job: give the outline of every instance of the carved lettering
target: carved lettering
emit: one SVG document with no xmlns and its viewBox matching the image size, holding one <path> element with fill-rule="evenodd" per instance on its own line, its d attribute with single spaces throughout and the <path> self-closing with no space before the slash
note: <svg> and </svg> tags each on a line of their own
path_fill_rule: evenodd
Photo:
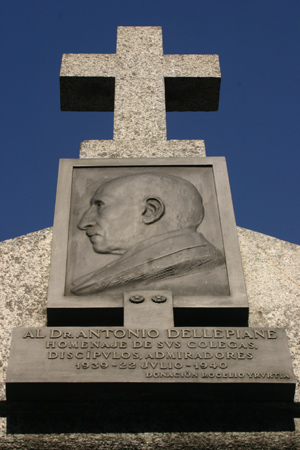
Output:
<svg viewBox="0 0 300 450">
<path fill-rule="evenodd" d="M 172 329 L 168 329 L 167 332 L 168 339 L 169 338 L 175 338 L 179 337 L 179 330 Z"/>
<path fill-rule="evenodd" d="M 62 331 L 61 331 L 57 329 L 51 329 L 50 332 L 50 339 L 56 339 L 62 336 Z"/>
<path fill-rule="evenodd" d="M 277 339 L 277 334 L 275 330 L 266 330 L 268 339 Z"/>
<path fill-rule="evenodd" d="M 29 330 L 23 337 L 23 339 L 29 338 L 32 339 L 42 339 L 46 337 L 45 335 L 41 334 L 41 330 L 40 329 L 37 329 L 33 330 Z"/>
<path fill-rule="evenodd" d="M 47 363 L 51 369 L 58 367 L 60 371 L 64 370 L 82 374 L 89 373 L 92 380 L 92 373 L 97 373 L 96 382 L 129 379 L 135 382 L 156 380 L 164 382 L 196 378 L 204 383 L 235 382 L 241 379 L 250 383 L 279 383 L 283 380 L 290 380 L 291 375 L 281 368 L 280 361 L 271 369 L 264 370 L 264 360 L 261 355 L 271 353 L 273 346 L 280 345 L 281 331 L 272 329 L 256 328 L 172 328 L 163 330 L 151 329 L 127 329 L 119 327 L 103 328 L 80 328 L 68 329 L 59 327 L 46 329 L 29 329 L 23 332 L 21 336 L 29 349 L 39 344 L 44 350 Z M 106 371 L 106 379 L 102 378 L 102 371 Z"/>
<path fill-rule="evenodd" d="M 148 341 L 143 342 L 139 341 L 133 341 L 132 343 L 132 347 L 135 348 L 152 348 L 152 343 Z"/>
</svg>

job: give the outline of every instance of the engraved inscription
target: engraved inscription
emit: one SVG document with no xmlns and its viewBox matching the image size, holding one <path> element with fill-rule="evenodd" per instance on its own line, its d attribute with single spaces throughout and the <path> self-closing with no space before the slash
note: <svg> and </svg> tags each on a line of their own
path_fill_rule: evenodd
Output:
<svg viewBox="0 0 300 450">
<path fill-rule="evenodd" d="M 60 395 L 68 399 L 82 394 L 82 399 L 129 399 L 136 395 L 138 399 L 152 399 L 157 394 L 158 398 L 171 399 L 179 395 L 183 400 L 192 399 L 202 400 L 219 398 L 240 400 L 274 401 L 278 396 L 284 401 L 292 401 L 296 384 L 288 349 L 286 336 L 284 329 L 229 327 L 178 328 L 72 327 L 19 328 L 13 330 L 10 359 L 6 382 L 8 397 L 18 398 L 21 385 L 24 398 L 28 398 L 27 392 L 31 388 L 35 399 L 52 398 L 47 394 L 60 387 Z"/>
<path fill-rule="evenodd" d="M 96 328 L 77 328 L 66 330 L 62 328 L 51 328 L 47 330 L 28 330 L 23 336 L 28 342 L 45 338 L 43 345 L 46 352 L 45 358 L 54 365 L 59 361 L 63 364 L 67 364 L 68 370 L 74 370 L 86 373 L 112 373 L 118 377 L 118 373 L 129 371 L 137 374 L 138 378 L 145 380 L 168 379 L 177 379 L 186 380 L 191 378 L 205 381 L 214 380 L 267 380 L 290 379 L 290 374 L 282 372 L 278 369 L 273 371 L 262 371 L 256 369 L 256 362 L 266 342 L 270 345 L 278 339 L 277 330 L 270 329 L 230 328 L 174 328 L 162 330 L 156 329 Z"/>
</svg>

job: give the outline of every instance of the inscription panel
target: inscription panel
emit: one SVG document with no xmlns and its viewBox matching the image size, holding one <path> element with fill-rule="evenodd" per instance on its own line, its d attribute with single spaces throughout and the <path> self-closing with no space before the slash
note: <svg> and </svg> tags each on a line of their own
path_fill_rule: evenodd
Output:
<svg viewBox="0 0 300 450">
<path fill-rule="evenodd" d="M 159 386 L 167 397 L 179 396 L 206 399 L 215 395 L 239 399 L 273 400 L 293 401 L 295 382 L 284 329 L 236 328 L 194 328 L 146 329 L 67 327 L 53 328 L 24 328 L 14 329 L 7 378 L 7 399 L 38 398 L 46 398 L 54 387 L 57 396 L 72 398 L 78 390 L 85 396 L 102 398 L 127 394 L 130 398 L 137 392 L 142 396 L 161 395 Z"/>
</svg>

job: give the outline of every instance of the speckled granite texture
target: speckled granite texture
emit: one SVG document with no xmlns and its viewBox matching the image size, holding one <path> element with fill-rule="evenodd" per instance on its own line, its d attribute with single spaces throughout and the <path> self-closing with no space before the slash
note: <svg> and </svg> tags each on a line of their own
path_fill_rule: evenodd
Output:
<svg viewBox="0 0 300 450">
<path fill-rule="evenodd" d="M 172 427 L 177 424 L 180 431 L 180 412 L 185 415 L 194 410 L 190 422 L 192 428 L 192 432 L 151 432 L 144 426 L 139 429 L 139 420 L 129 427 L 140 432 L 127 432 L 125 426 L 116 432 L 109 432 L 110 424 L 103 425 L 104 429 L 91 433 L 76 433 L 76 421 L 72 422 L 71 432 L 60 431 L 45 435 L 45 431 L 26 434 L 6 434 L 6 418 L 0 419 L 0 450 L 13 449 L 69 449 L 74 448 L 81 449 L 155 449 L 160 448 L 187 449 L 300 449 L 300 419 L 295 419 L 296 431 L 279 431 L 243 432 L 228 432 L 225 427 L 224 432 L 210 432 L 210 423 L 199 404 L 184 404 L 176 416 L 176 404 L 169 414 L 173 414 Z M 300 247 L 250 230 L 238 228 L 239 237 L 250 307 L 250 326 L 286 327 L 296 376 L 299 382 L 300 376 L 299 330 L 300 324 L 299 297 L 300 293 L 299 278 Z M 52 230 L 50 228 L 0 243 L 1 261 L 1 379 L 1 400 L 5 399 L 4 381 L 9 352 L 11 328 L 21 326 L 46 326 L 46 302 Z M 112 410 L 110 417 L 118 422 L 127 415 L 130 407 L 118 404 L 109 406 Z M 241 413 L 226 412 L 226 416 L 222 416 L 219 422 L 229 421 L 234 430 L 241 420 Z M 89 404 L 85 409 L 78 414 L 77 421 L 88 414 Z M 246 412 L 253 411 L 257 415 L 257 406 L 246 405 Z M 151 423 L 157 418 L 157 408 L 149 419 Z M 98 411 L 109 411 L 104 405 L 100 405 Z M 208 405 L 216 408 L 216 414 L 220 412 L 220 405 Z M 299 384 L 295 400 L 300 401 Z M 133 411 L 132 416 L 139 419 L 140 415 Z M 59 414 L 56 407 L 51 415 Z M 194 432 L 203 427 L 203 421 L 205 431 Z M 63 417 L 67 415 L 60 413 Z"/>
<path fill-rule="evenodd" d="M 202 111 L 217 110 L 221 76 L 218 55 L 163 55 L 162 31 L 161 27 L 118 27 L 116 54 L 64 54 L 60 73 L 61 93 L 61 104 L 63 110 L 114 111 L 114 140 L 154 140 L 167 141 L 165 114 L 166 111 Z"/>
<path fill-rule="evenodd" d="M 299 403 L 292 408 L 285 405 L 267 405 L 263 408 L 256 404 L 236 405 L 189 403 L 164 405 L 156 403 L 82 405 L 78 409 L 74 406 L 51 404 L 44 409 L 39 405 L 6 405 L 4 384 L 9 352 L 11 331 L 13 327 L 46 326 L 46 302 L 52 232 L 50 228 L 0 243 L 1 302 L 0 309 L 1 328 L 0 397 L 0 450 L 26 449 L 37 450 L 86 449 L 194 449 L 219 450 L 228 449 L 300 449 L 300 424 Z M 132 80 L 122 86 L 121 78 L 116 81 L 116 89 L 120 95 L 116 102 L 114 141 L 86 141 L 81 144 L 80 158 L 109 157 L 154 157 L 205 156 L 204 141 L 167 141 L 161 78 L 155 76 L 159 67 L 164 75 L 171 77 L 200 76 L 218 79 L 220 75 L 217 56 L 213 55 L 162 55 L 161 30 L 157 27 L 146 27 L 145 32 L 134 27 L 128 29 L 121 27 L 118 31 L 124 42 L 118 42 L 117 55 L 66 55 L 61 74 L 65 77 L 116 77 L 116 62 L 135 78 L 137 72 L 147 74 L 148 83 L 142 87 L 135 98 L 132 94 Z M 295 401 L 300 402 L 300 354 L 299 350 L 300 306 L 300 247 L 254 231 L 238 228 L 238 232 L 250 307 L 249 326 L 286 328 L 298 386 Z M 144 56 L 146 52 L 151 53 L 157 65 L 150 68 Z M 135 112 L 142 106 L 145 110 L 139 117 Z M 131 52 L 131 47 L 141 54 L 141 58 Z M 145 107 L 143 98 L 148 98 L 150 103 Z M 153 43 L 158 43 L 158 49 L 150 48 Z M 291 417 L 296 417 L 294 431 Z M 133 38 L 140 30 L 140 39 Z M 121 53 L 128 56 L 122 62 Z M 26 419 L 30 426 L 25 427 Z M 146 85 L 149 91 L 144 93 Z"/>
<path fill-rule="evenodd" d="M 106 157 L 115 158 L 138 157 L 142 158 L 145 157 L 187 157 L 206 156 L 204 140 L 186 140 L 152 141 L 131 141 L 130 144 L 127 142 L 108 140 L 88 140 L 82 142 L 80 148 L 80 158 L 99 158 Z"/>
</svg>

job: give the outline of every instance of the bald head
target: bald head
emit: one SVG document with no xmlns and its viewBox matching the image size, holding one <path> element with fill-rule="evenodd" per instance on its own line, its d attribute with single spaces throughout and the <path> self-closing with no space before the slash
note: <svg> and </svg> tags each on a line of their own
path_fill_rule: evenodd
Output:
<svg viewBox="0 0 300 450">
<path fill-rule="evenodd" d="M 151 198 L 160 200 L 164 206 L 164 222 L 170 222 L 171 229 L 192 228 L 196 229 L 204 218 L 204 210 L 201 197 L 195 186 L 186 180 L 175 176 L 163 174 L 149 173 L 120 177 L 105 183 L 102 187 L 109 187 L 115 191 L 117 195 L 130 197 L 132 202 L 144 202 Z"/>
<path fill-rule="evenodd" d="M 145 173 L 132 175 L 116 178 L 105 183 L 98 188 L 91 200 L 91 205 L 78 224 L 79 229 L 85 230 L 87 235 L 90 239 L 96 252 L 121 254 L 138 242 L 163 233 L 183 229 L 196 230 L 205 215 L 201 196 L 195 187 L 190 182 L 175 176 L 156 173 Z"/>
</svg>

